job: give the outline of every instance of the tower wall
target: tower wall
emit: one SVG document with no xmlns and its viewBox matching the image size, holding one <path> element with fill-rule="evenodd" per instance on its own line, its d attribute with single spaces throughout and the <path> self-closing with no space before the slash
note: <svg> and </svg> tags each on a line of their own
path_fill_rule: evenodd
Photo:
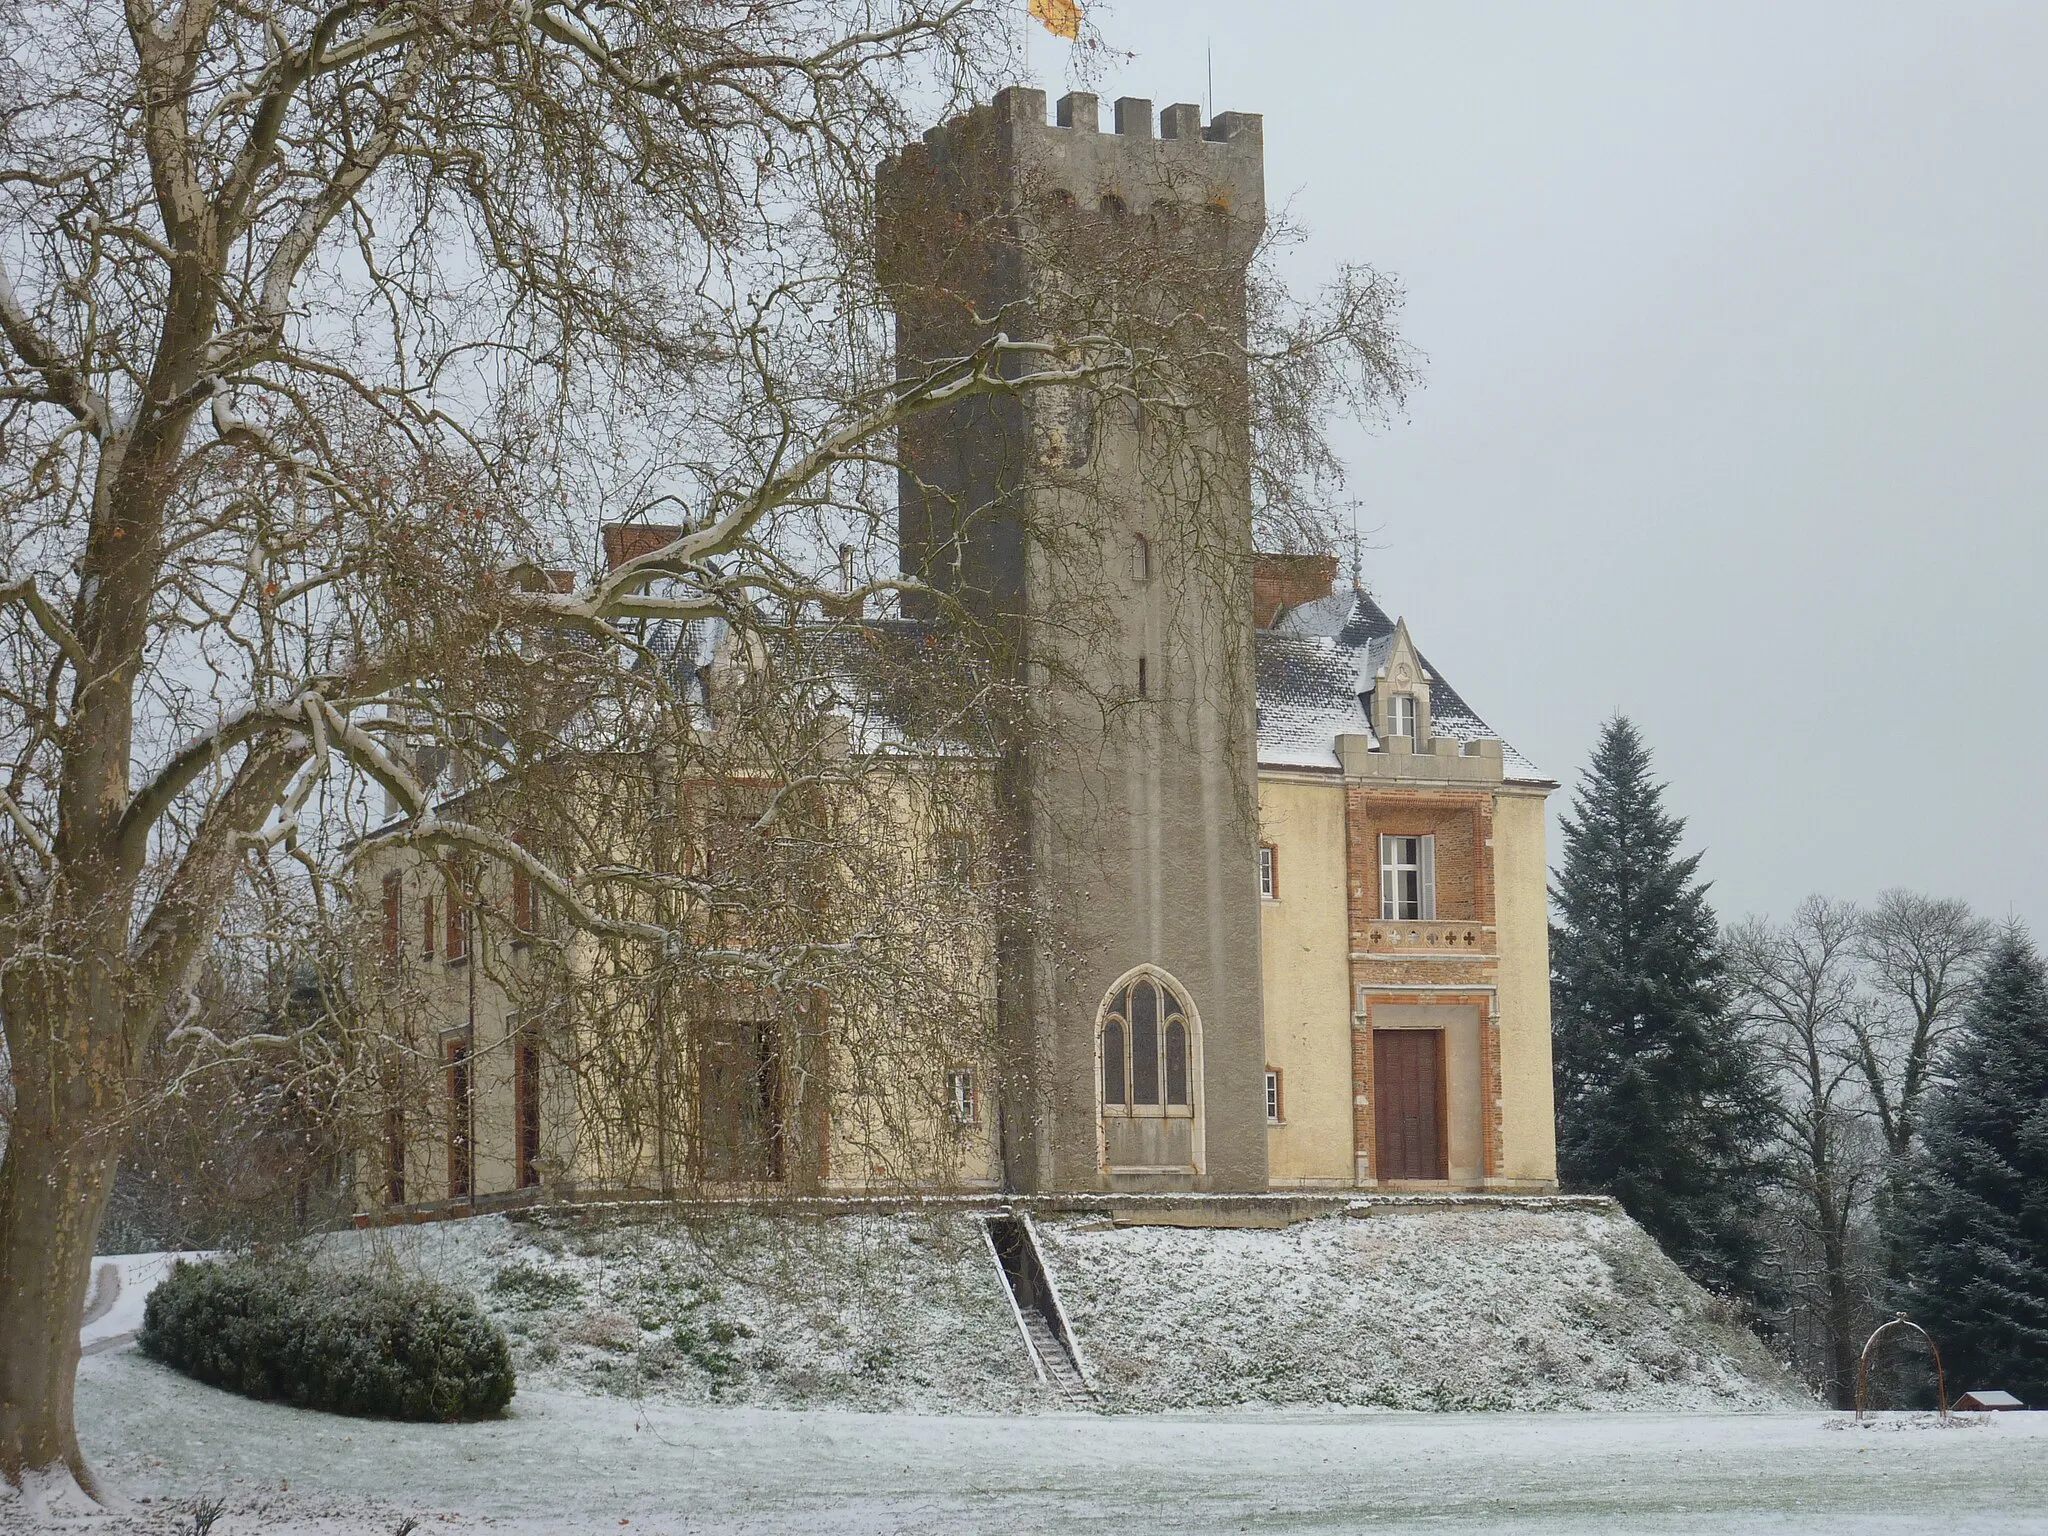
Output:
<svg viewBox="0 0 2048 1536">
<path fill-rule="evenodd" d="M 901 565 L 1005 637 L 1019 693 L 1002 778 L 1024 896 L 1004 934 L 998 1008 L 1005 1053 L 1001 1131 L 1007 1176 L 1021 1190 L 1266 1187 L 1255 791 L 1256 765 L 1247 389 L 1231 340 L 1242 341 L 1246 269 L 1264 222 L 1260 119 L 1222 113 L 1205 129 L 1194 106 L 1166 107 L 1154 135 L 1150 102 L 1118 101 L 1113 132 L 1102 131 L 1094 97 L 1068 95 L 1049 124 L 1043 92 L 1017 89 L 931 132 L 879 172 L 878 263 L 898 314 L 899 372 L 913 377 L 1000 331 L 1021 340 L 1109 331 L 1132 349 L 1133 368 L 1105 398 L 1067 387 L 973 400 L 928 414 L 901 434 Z M 1151 1167 L 1128 1154 L 1109 1166 L 1099 1105 L 1098 1012 L 1110 988 L 1139 965 L 1167 972 L 1194 1006 L 1199 1042 L 1191 1149 Z"/>
</svg>

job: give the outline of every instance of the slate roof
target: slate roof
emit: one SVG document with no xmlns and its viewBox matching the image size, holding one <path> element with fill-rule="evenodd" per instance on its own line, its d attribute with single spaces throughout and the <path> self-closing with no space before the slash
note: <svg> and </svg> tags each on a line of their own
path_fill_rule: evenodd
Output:
<svg viewBox="0 0 2048 1536">
<path fill-rule="evenodd" d="M 1335 739 L 1343 733 L 1374 737 L 1366 697 L 1391 653 L 1397 625 L 1367 592 L 1344 587 L 1327 597 L 1288 609 L 1256 638 L 1259 764 L 1276 768 L 1339 769 Z M 993 725 L 983 714 L 986 700 L 972 676 L 959 678 L 949 689 L 931 689 L 929 672 L 917 664 L 917 653 L 946 644 L 934 626 L 898 617 L 873 617 L 855 625 L 822 625 L 805 631 L 809 673 L 832 694 L 829 704 L 849 716 L 857 743 L 872 749 L 921 741 L 942 752 L 989 752 Z M 726 636 L 723 620 L 651 626 L 648 645 L 673 671 L 686 696 Z M 1431 727 L 1435 735 L 1463 741 L 1500 738 L 1425 657 L 1420 657 L 1430 679 Z M 1535 765 L 1503 741 L 1504 773 L 1508 781 L 1549 783 Z"/>
<path fill-rule="evenodd" d="M 952 643 L 936 625 L 887 615 L 854 623 L 807 622 L 774 633 L 768 643 L 787 679 L 802 678 L 814 706 L 839 714 L 848 724 L 857 751 L 886 751 L 916 745 L 916 751 L 946 755 L 991 755 L 995 747 L 987 661 Z M 709 684 L 712 666 L 731 633 L 723 618 L 683 622 L 660 621 L 649 627 L 644 643 L 682 697 L 702 703 L 714 719 L 720 706 Z"/>
<path fill-rule="evenodd" d="M 1338 769 L 1335 738 L 1342 733 L 1373 737 L 1365 698 L 1392 651 L 1397 623 L 1363 590 L 1334 590 L 1330 596 L 1288 609 L 1271 627 L 1256 634 L 1259 759 L 1261 766 Z M 1431 728 L 1435 735 L 1460 740 L 1501 739 L 1425 657 L 1420 658 L 1429 676 Z M 1505 779 L 1519 782 L 1550 783 L 1530 760 L 1503 741 Z"/>
</svg>

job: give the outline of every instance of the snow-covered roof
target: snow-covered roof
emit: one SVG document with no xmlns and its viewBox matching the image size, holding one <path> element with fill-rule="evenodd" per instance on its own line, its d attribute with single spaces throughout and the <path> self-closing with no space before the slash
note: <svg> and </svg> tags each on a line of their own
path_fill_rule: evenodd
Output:
<svg viewBox="0 0 2048 1536">
<path fill-rule="evenodd" d="M 1365 699 L 1392 653 L 1398 624 L 1365 591 L 1345 586 L 1324 597 L 1287 609 L 1270 627 L 1257 633 L 1257 674 L 1259 761 L 1262 766 L 1338 769 L 1336 737 L 1349 733 L 1375 739 Z M 1429 679 L 1430 728 L 1437 736 L 1463 741 L 1500 738 L 1427 659 L 1417 654 Z M 1534 764 L 1503 740 L 1504 778 L 1519 782 L 1549 783 Z"/>
<path fill-rule="evenodd" d="M 805 671 L 830 693 L 828 705 L 850 718 L 856 750 L 881 750 L 921 742 L 926 750 L 977 754 L 991 751 L 995 730 L 987 714 L 986 660 L 974 661 L 936 625 L 893 616 L 872 617 L 855 624 L 802 625 L 783 636 L 781 647 L 805 652 Z M 1346 585 L 1324 597 L 1289 608 L 1256 637 L 1259 764 L 1277 768 L 1339 769 L 1336 741 L 1340 735 L 1365 735 L 1377 747 L 1367 702 L 1378 672 L 1390 661 L 1398 626 L 1368 593 Z M 675 670 L 675 683 L 687 693 L 731 637 L 722 620 L 650 627 L 648 648 Z M 1436 736 L 1462 741 L 1500 737 L 1419 652 L 1429 683 L 1431 729 Z M 1504 775 L 1508 781 L 1548 783 L 1535 765 L 1503 741 Z M 932 667 L 966 668 L 949 688 L 932 688 Z"/>
<path fill-rule="evenodd" d="M 989 663 L 933 624 L 887 615 L 846 622 L 805 621 L 760 637 L 762 653 L 773 656 L 786 682 L 802 684 L 811 705 L 845 719 L 855 752 L 913 751 L 942 756 L 989 756 L 995 752 L 995 725 L 990 713 Z M 683 698 L 700 701 L 714 721 L 720 708 L 713 680 L 717 667 L 727 659 L 737 641 L 724 619 L 650 625 L 645 644 Z"/>
</svg>

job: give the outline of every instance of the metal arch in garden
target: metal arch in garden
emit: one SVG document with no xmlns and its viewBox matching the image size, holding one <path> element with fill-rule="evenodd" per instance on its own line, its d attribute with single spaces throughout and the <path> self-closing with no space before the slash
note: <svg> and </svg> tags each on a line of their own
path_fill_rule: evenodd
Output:
<svg viewBox="0 0 2048 1536">
<path fill-rule="evenodd" d="M 1856 1420 L 1861 1421 L 1866 1417 L 1869 1368 L 1871 1357 L 1880 1339 L 1891 1330 L 1905 1328 L 1917 1333 L 1927 1344 L 1937 1372 L 1937 1394 L 1941 1417 L 1946 1420 L 1949 1413 L 1945 1384 L 1945 1374 L 1938 1347 L 1929 1333 L 1903 1313 L 1898 1313 L 1873 1331 L 1865 1343 L 1859 1360 L 1856 1402 Z"/>
</svg>

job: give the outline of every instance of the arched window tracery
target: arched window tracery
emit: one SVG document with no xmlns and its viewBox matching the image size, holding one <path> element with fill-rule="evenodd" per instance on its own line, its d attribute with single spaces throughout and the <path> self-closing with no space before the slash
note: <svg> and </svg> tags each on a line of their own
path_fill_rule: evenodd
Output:
<svg viewBox="0 0 2048 1536">
<path fill-rule="evenodd" d="M 1101 1033 L 1102 1065 L 1102 1100 L 1105 1112 L 1113 1115 L 1186 1117 L 1193 1113 L 1193 1060 L 1191 1010 L 1174 986 L 1157 976 L 1145 973 L 1124 986 L 1108 1001 Z"/>
</svg>

